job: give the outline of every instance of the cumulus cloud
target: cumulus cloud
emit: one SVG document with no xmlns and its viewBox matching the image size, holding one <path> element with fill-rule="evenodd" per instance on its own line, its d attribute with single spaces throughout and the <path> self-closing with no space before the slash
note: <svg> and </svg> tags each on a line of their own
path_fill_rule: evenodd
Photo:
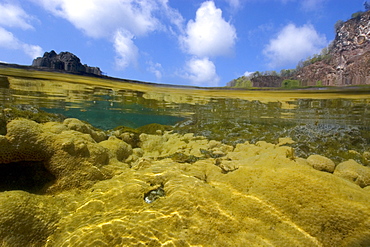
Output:
<svg viewBox="0 0 370 247">
<path fill-rule="evenodd" d="M 269 44 L 265 48 L 263 51 L 264 55 L 269 59 L 269 66 L 273 68 L 290 65 L 295 65 L 299 60 L 307 58 L 310 55 L 317 53 L 319 53 L 321 49 L 327 45 L 327 41 L 325 36 L 318 33 L 312 25 L 308 24 L 298 27 L 293 24 L 287 24 L 278 34 L 276 38 L 270 40 Z"/>
<path fill-rule="evenodd" d="M 137 64 L 138 50 L 133 41 L 134 37 L 130 32 L 124 30 L 120 30 L 118 31 L 117 31 L 114 37 L 114 47 L 117 55 L 116 58 L 116 64 L 118 69 L 124 69 L 130 65 L 131 64 Z"/>
<path fill-rule="evenodd" d="M 19 40 L 10 32 L 1 27 L 0 28 L 0 47 L 7 48 L 5 49 L 21 50 L 27 54 L 30 58 L 35 58 L 41 56 L 43 51 L 41 47 L 36 45 L 32 45 L 24 43 Z"/>
<path fill-rule="evenodd" d="M 35 20 L 35 18 L 27 14 L 21 7 L 7 3 L 0 3 L 0 14 L 1 12 L 0 24 L 1 26 L 10 27 L 15 27 L 25 29 L 23 30 L 29 29 L 33 29 L 33 26 L 29 23 L 34 20 Z"/>
<path fill-rule="evenodd" d="M 185 72 L 184 77 L 189 80 L 193 85 L 202 86 L 217 86 L 219 82 L 220 78 L 218 76 L 216 72 L 216 68 L 213 62 L 206 58 L 198 59 L 200 58 L 192 58 L 192 59 L 188 61 L 185 68 Z"/>
<path fill-rule="evenodd" d="M 18 39 L 16 39 L 12 33 L 4 29 L 5 28 L 0 27 L 0 46 L 4 48 L 11 49 L 17 49 L 20 45 Z"/>
<path fill-rule="evenodd" d="M 193 56 L 193 58 L 187 61 L 184 71 L 185 71 L 184 77 L 188 79 L 193 85 L 204 86 L 217 86 L 220 80 L 220 79 L 216 72 L 216 67 L 209 57 L 213 57 L 232 54 L 237 36 L 235 27 L 223 19 L 222 14 L 222 10 L 216 7 L 214 1 L 204 1 L 197 11 L 196 14 L 195 20 L 190 20 L 187 24 L 184 35 L 179 37 L 180 44 L 185 52 Z M 239 5 L 239 0 L 227 0 L 232 5 Z"/>
<path fill-rule="evenodd" d="M 168 3 L 170 1 L 166 0 L 158 0 L 160 5 L 161 13 L 162 13 L 167 17 L 171 24 L 173 24 L 177 30 L 176 30 L 175 32 L 171 26 L 168 27 L 169 31 L 176 36 L 176 31 L 181 33 L 185 32 L 184 31 L 184 23 L 185 21 L 183 17 L 180 12 L 176 9 L 171 8 Z"/>
<path fill-rule="evenodd" d="M 107 1 L 98 0 L 29 0 L 38 4 L 56 16 L 66 19 L 78 29 L 83 31 L 88 36 L 94 38 L 103 38 L 111 41 L 116 52 L 116 63 L 117 67 L 123 69 L 136 62 L 139 54 L 139 49 L 134 43 L 134 38 L 140 38 L 156 30 L 164 30 L 175 31 L 161 23 L 160 19 L 167 18 L 171 26 L 175 26 L 178 32 L 182 30 L 183 23 L 183 19 L 180 13 L 176 10 L 170 7 L 167 0 L 105 0 Z"/>
<path fill-rule="evenodd" d="M 197 11 L 195 20 L 190 20 L 187 25 L 185 36 L 180 37 L 180 41 L 187 52 L 198 57 L 212 57 L 222 55 L 227 55 L 231 53 L 234 47 L 235 43 L 237 37 L 235 27 L 223 19 L 222 14 L 222 10 L 217 8 L 216 7 L 213 1 L 205 1 Z"/>
<path fill-rule="evenodd" d="M 128 1 L 112 0 L 103 1 L 99 0 L 52 0 L 32 0 L 35 2 L 40 4 L 46 9 L 54 14 L 67 20 L 72 23 L 75 27 L 84 31 L 88 36 L 96 38 L 107 37 L 114 35 L 117 29 L 125 29 L 135 35 L 144 35 L 149 32 L 154 30 L 158 27 L 159 23 L 157 19 L 151 14 L 156 8 L 155 0 L 126 0 Z"/>
<path fill-rule="evenodd" d="M 39 57 L 41 57 L 43 54 L 43 50 L 40 46 L 36 45 L 32 45 L 24 43 L 22 43 L 21 47 L 26 54 L 31 58 L 33 59 Z"/>
</svg>

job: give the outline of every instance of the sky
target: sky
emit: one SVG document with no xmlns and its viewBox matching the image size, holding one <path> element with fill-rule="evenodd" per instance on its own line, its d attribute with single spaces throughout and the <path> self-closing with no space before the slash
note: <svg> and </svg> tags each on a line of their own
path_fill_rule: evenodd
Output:
<svg viewBox="0 0 370 247">
<path fill-rule="evenodd" d="M 168 84 L 200 86 L 225 86 L 229 81 L 256 71 L 277 71 L 295 68 L 298 62 L 318 53 L 335 38 L 334 24 L 339 20 L 347 21 L 356 11 L 364 11 L 363 0 L 215 0 L 211 1 L 193 0 L 0 0 L 0 61 L 25 65 L 31 65 L 33 59 L 53 50 L 58 53 L 66 51 L 71 52 L 80 58 L 83 64 L 100 68 L 106 75 L 120 78 Z"/>
</svg>

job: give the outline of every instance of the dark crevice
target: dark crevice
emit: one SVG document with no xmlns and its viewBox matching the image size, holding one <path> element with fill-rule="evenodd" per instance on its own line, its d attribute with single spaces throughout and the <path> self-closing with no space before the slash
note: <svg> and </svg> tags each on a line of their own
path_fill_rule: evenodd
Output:
<svg viewBox="0 0 370 247">
<path fill-rule="evenodd" d="M 55 181 L 55 177 L 45 168 L 43 162 L 33 162 L 24 161 L 20 162 L 16 162 L 7 164 L 0 164 L 0 192 L 8 191 L 13 190 L 21 190 L 26 191 L 30 193 L 37 194 L 44 194 L 47 188 Z"/>
</svg>

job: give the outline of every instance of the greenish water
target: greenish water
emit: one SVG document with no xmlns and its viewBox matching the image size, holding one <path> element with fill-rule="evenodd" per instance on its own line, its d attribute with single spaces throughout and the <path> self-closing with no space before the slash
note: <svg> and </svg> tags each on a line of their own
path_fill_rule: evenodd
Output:
<svg viewBox="0 0 370 247">
<path fill-rule="evenodd" d="M 224 91 L 153 87 L 135 90 L 135 84 L 106 87 L 100 85 L 14 78 L 12 82 L 14 87 L 0 89 L 0 102 L 3 107 L 15 105 L 30 105 L 41 109 L 47 112 L 61 114 L 67 117 L 74 117 L 88 122 L 95 127 L 105 130 L 113 129 L 118 126 L 125 126 L 134 128 L 153 123 L 174 126 L 174 131 L 180 133 L 192 133 L 233 145 L 247 141 L 254 143 L 261 141 L 277 143 L 279 138 L 290 137 L 296 142 L 292 145 L 295 149 L 297 156 L 306 157 L 312 154 L 322 154 L 338 162 L 350 158 L 354 159 L 362 164 L 369 165 L 363 156 L 363 152 L 370 151 L 370 92 L 366 90 L 349 90 L 331 91 L 327 90 L 279 92 L 262 91 L 254 92 L 228 90 Z"/>
</svg>

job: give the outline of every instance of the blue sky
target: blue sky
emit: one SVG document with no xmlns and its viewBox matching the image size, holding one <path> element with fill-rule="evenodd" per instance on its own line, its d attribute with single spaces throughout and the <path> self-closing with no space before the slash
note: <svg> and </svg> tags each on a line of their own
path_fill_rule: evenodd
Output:
<svg viewBox="0 0 370 247">
<path fill-rule="evenodd" d="M 319 52 L 335 38 L 334 25 L 338 20 L 348 20 L 355 11 L 364 10 L 363 0 L 217 0 L 211 1 L 189 0 L 0 0 L 0 61 L 19 64 L 30 65 L 35 57 L 42 56 L 44 52 L 53 50 L 57 52 L 68 51 L 78 56 L 84 64 L 100 67 L 103 72 L 110 76 L 152 82 L 172 84 L 208 86 L 225 86 L 227 82 L 250 72 L 276 70 L 295 68 L 299 61 Z"/>
</svg>

